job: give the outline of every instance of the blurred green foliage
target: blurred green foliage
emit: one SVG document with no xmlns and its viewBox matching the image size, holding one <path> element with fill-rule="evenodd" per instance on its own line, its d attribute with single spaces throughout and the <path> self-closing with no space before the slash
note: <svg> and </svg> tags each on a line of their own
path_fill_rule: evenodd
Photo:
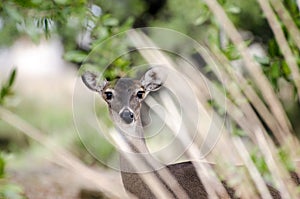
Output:
<svg viewBox="0 0 300 199">
<path fill-rule="evenodd" d="M 285 149 L 281 147 L 280 149 L 279 147 L 278 153 L 278 157 L 279 157 L 281 161 L 287 169 L 289 171 L 294 171 L 296 170 L 296 166 L 294 162 L 289 155 L 288 151 Z"/>
<path fill-rule="evenodd" d="M 132 27 L 155 26 L 173 29 L 188 35 L 197 40 L 205 41 L 210 45 L 216 45 L 223 50 L 224 54 L 231 60 L 235 60 L 240 58 L 238 52 L 230 42 L 224 46 L 221 45 L 219 36 L 222 30 L 204 2 L 202 1 L 182 1 L 178 0 L 166 1 L 120 0 L 105 1 L 101 0 L 90 1 L 88 0 L 55 0 L 51 1 L 31 0 L 26 1 L 16 0 L 11 1 L 5 0 L 0 3 L 0 18 L 1 22 L 0 41 L 0 46 L 6 45 L 10 45 L 19 37 L 26 35 L 34 41 L 37 42 L 43 37 L 49 38 L 53 35 L 57 35 L 63 43 L 65 50 L 64 59 L 80 65 L 85 62 L 92 49 L 97 52 L 94 53 L 102 56 L 89 57 L 88 64 L 101 70 L 106 68 L 105 75 L 109 80 L 123 75 L 124 71 L 128 71 L 135 60 L 129 55 L 119 57 L 115 60 L 109 60 L 110 56 L 116 55 L 124 48 L 128 48 L 125 43 L 118 45 L 106 42 L 104 47 L 102 44 L 108 39 L 115 35 Z M 254 0 L 249 1 L 237 0 L 219 0 L 219 2 L 230 17 L 238 29 L 251 32 L 253 36 L 249 41 L 249 45 L 253 42 L 260 42 L 267 50 L 267 57 L 263 58 L 257 58 L 257 60 L 262 66 L 265 73 L 276 89 L 278 78 L 283 77 L 290 82 L 290 71 L 282 55 L 266 20 L 259 7 L 258 3 Z M 290 0 L 283 0 L 284 4 L 297 25 L 300 26 L 299 13 L 296 1 Z M 293 45 L 292 41 L 289 40 L 292 47 L 296 55 L 299 56 L 299 50 Z M 83 42 L 85 36 L 89 37 L 88 45 L 82 46 L 81 42 Z M 102 48 L 97 48 L 100 44 Z"/>
<path fill-rule="evenodd" d="M 22 191 L 23 193 L 23 191 L 21 187 L 14 184 L 5 184 L 0 187 L 0 198 L 7 199 L 24 199 L 27 197 L 24 197 Z"/>
<path fill-rule="evenodd" d="M 83 0 L 55 0 L 51 1 L 33 0 L 5 0 L 0 3 L 0 14 L 2 25 L 0 33 L 1 40 L 0 41 L 0 45 L 10 45 L 18 38 L 25 35 L 29 36 L 33 41 L 38 42 L 42 35 L 49 37 L 51 32 L 57 31 L 63 38 L 72 40 L 76 36 L 74 32 L 77 28 L 78 24 L 81 24 L 87 10 L 87 1 Z M 67 42 L 68 45 L 72 44 Z"/>
<path fill-rule="evenodd" d="M 23 191 L 21 187 L 17 185 L 11 183 L 4 177 L 6 177 L 5 172 L 5 161 L 4 156 L 0 151 L 0 198 L 7 199 L 25 199 L 25 197 L 23 195 Z"/>
<path fill-rule="evenodd" d="M 256 148 L 252 150 L 250 155 L 252 160 L 259 172 L 267 181 L 272 182 L 272 177 L 265 159 L 261 153 L 260 152 L 258 148 Z"/>
<path fill-rule="evenodd" d="M 0 198 L 7 199 L 23 199 L 23 191 L 21 187 L 17 185 L 10 183 L 7 179 L 5 174 L 5 170 L 6 162 L 3 154 L 0 149 Z M 13 69 L 9 76 L 7 80 L 1 84 L 0 85 L 0 106 L 1 106 L 5 105 L 8 98 L 13 96 L 13 90 L 12 88 L 16 78 L 17 70 Z"/>
<path fill-rule="evenodd" d="M 89 53 L 93 49 L 103 41 L 118 33 L 128 29 L 132 26 L 133 18 L 128 18 L 121 23 L 119 19 L 115 18 L 109 13 L 103 13 L 102 8 L 102 3 L 107 4 L 100 1 L 77 0 L 73 1 L 69 0 L 56 0 L 52 1 L 30 0 L 26 1 L 14 0 L 12 1 L 8 0 L 0 2 L 0 19 L 1 25 L 0 38 L 0 46 L 10 46 L 18 38 L 25 36 L 29 37 L 33 41 L 37 43 L 43 38 L 49 38 L 57 35 L 62 42 L 65 50 L 64 58 L 68 61 L 70 61 L 79 65 L 84 61 Z M 105 54 L 109 52 L 113 52 L 112 49 L 118 50 L 122 46 L 107 46 L 106 50 L 102 48 L 100 53 L 104 55 L 95 60 L 96 67 L 103 66 L 103 60 L 105 60 Z M 124 58 L 120 58 L 110 65 L 120 67 L 126 70 L 129 61 Z M 85 35 L 92 39 L 82 46 L 81 42 L 83 42 Z M 108 76 L 113 75 L 108 73 Z"/>
</svg>

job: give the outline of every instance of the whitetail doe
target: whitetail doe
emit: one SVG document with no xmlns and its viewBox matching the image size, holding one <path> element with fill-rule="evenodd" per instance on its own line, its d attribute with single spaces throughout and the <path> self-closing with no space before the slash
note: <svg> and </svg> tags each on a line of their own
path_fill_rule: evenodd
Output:
<svg viewBox="0 0 300 199">
<path fill-rule="evenodd" d="M 146 145 L 140 115 L 141 104 L 149 92 L 158 90 L 164 82 L 164 76 L 158 68 L 152 68 L 146 72 L 144 76 L 139 80 L 135 80 L 130 78 L 119 78 L 113 88 L 108 81 L 99 82 L 99 77 L 91 72 L 86 72 L 82 75 L 82 79 L 85 85 L 90 89 L 100 94 L 107 103 L 111 117 L 119 133 L 128 146 L 126 151 L 120 152 L 120 166 L 122 179 L 125 189 L 138 198 L 144 199 L 157 198 L 160 197 L 152 191 L 148 183 L 145 183 L 145 178 L 142 178 L 143 172 L 147 173 L 152 173 L 166 193 L 172 198 L 178 198 L 207 199 L 208 195 L 201 181 L 198 177 L 195 168 L 191 162 L 186 162 L 169 165 L 163 165 L 156 160 L 150 153 Z M 268 186 L 273 198 L 281 198 L 279 192 L 272 187 Z M 226 188 L 227 194 L 232 198 L 238 198 L 234 196 L 234 190 L 228 187 L 225 182 L 222 182 Z"/>
</svg>

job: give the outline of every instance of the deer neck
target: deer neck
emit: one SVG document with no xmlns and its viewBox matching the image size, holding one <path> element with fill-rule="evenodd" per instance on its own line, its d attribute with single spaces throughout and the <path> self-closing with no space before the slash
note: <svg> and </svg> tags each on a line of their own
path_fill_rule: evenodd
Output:
<svg viewBox="0 0 300 199">
<path fill-rule="evenodd" d="M 142 125 L 140 118 L 136 123 L 137 124 L 126 128 L 118 127 L 117 128 L 127 146 L 126 145 L 126 150 L 121 150 L 120 153 L 120 163 L 121 171 L 125 172 L 136 173 L 155 170 L 161 166 L 161 164 L 152 156 L 147 147 L 145 140 L 144 133 Z M 132 166 L 132 163 L 134 163 L 134 166 Z"/>
<path fill-rule="evenodd" d="M 141 123 L 141 119 L 134 124 L 135 125 L 125 126 L 117 126 L 117 129 L 127 146 L 126 147 L 128 152 L 137 153 L 149 153 L 149 151 L 146 145 L 143 128 Z"/>
</svg>

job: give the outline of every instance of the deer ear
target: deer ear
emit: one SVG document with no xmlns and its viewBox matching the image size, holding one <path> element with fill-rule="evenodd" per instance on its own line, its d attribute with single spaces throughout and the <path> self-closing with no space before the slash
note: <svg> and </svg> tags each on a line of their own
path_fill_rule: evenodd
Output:
<svg viewBox="0 0 300 199">
<path fill-rule="evenodd" d="M 161 70 L 161 68 L 156 67 L 154 68 L 149 69 L 141 79 L 141 81 L 140 79 L 142 85 L 145 89 L 147 91 L 154 91 L 160 89 L 160 88 L 165 81 L 167 76 L 165 72 L 166 71 Z"/>
<path fill-rule="evenodd" d="M 84 83 L 90 90 L 98 92 L 102 92 L 102 91 L 107 84 L 108 83 L 105 79 L 103 82 L 99 82 L 99 79 L 97 75 L 93 73 L 89 72 L 85 72 L 82 76 L 82 79 Z"/>
</svg>

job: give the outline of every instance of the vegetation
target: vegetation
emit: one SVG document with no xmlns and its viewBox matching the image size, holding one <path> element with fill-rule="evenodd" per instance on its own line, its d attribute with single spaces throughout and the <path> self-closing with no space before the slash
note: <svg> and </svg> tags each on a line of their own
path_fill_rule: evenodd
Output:
<svg viewBox="0 0 300 199">
<path fill-rule="evenodd" d="M 299 6 L 295 0 L 254 0 L 248 1 L 238 0 L 211 0 L 195 1 L 165 0 L 161 1 L 121 0 L 106 1 L 100 0 L 54 0 L 50 1 L 34 0 L 5 0 L 0 2 L 0 45 L 3 49 L 11 47 L 17 39 L 25 38 L 39 45 L 40 41 L 57 39 L 62 43 L 64 50 L 63 58 L 74 65 L 77 70 L 81 65 L 92 70 L 103 72 L 106 79 L 110 80 L 133 73 L 134 66 L 141 65 L 148 66 L 153 57 L 148 54 L 142 54 L 136 46 L 129 42 L 127 36 L 124 32 L 132 28 L 151 27 L 169 28 L 184 34 L 201 44 L 204 48 L 195 50 L 184 44 L 186 40 L 167 41 L 167 37 L 151 32 L 146 32 L 147 38 L 157 46 L 164 45 L 176 50 L 170 53 L 155 54 L 156 63 L 165 64 L 164 60 L 172 60 L 175 69 L 188 79 L 196 88 L 203 86 L 188 68 L 176 55 L 184 52 L 199 64 L 197 70 L 212 82 L 211 87 L 218 97 L 208 97 L 207 90 L 197 95 L 197 102 L 203 104 L 207 113 L 215 112 L 220 118 L 226 118 L 225 140 L 216 146 L 209 159 L 233 167 L 235 162 L 230 160 L 237 158 L 246 166 L 246 172 L 228 183 L 235 186 L 244 179 L 251 181 L 249 190 L 240 188 L 240 194 L 255 196 L 259 194 L 263 195 L 263 191 L 258 187 L 253 186 L 260 180 L 254 177 L 257 171 L 264 180 L 293 196 L 298 196 L 296 185 L 289 181 L 286 186 L 282 185 L 292 171 L 300 174 L 295 160 L 299 155 L 299 146 L 300 126 L 298 121 L 300 116 L 300 50 L 300 17 Z M 111 162 L 115 153 L 114 148 L 106 139 L 99 140 L 88 133 L 79 139 L 74 133 L 72 110 L 66 107 L 63 102 L 56 104 L 44 104 L 33 98 L 19 103 L 12 103 L 15 98 L 20 98 L 18 91 L 14 91 L 14 83 L 17 78 L 17 70 L 12 70 L 8 77 L 0 81 L 0 198 L 22 198 L 22 188 L 9 182 L 9 175 L 5 173 L 5 166 L 9 167 L 11 162 L 24 158 L 27 152 L 34 154 L 46 150 L 56 154 L 66 153 L 77 160 L 80 164 L 106 166 L 96 161 L 95 153 L 99 154 L 102 160 Z M 104 127 L 108 130 L 114 129 L 109 121 L 105 105 L 99 104 L 96 114 L 100 117 Z M 237 173 L 221 168 L 216 171 L 216 175 L 226 179 Z M 7 163 L 1 152 L 13 154 L 17 157 Z M 263 53 L 254 55 L 250 54 L 248 50 L 258 46 Z M 95 152 L 91 156 L 85 149 L 87 141 Z M 59 146 L 57 150 L 48 145 L 48 140 L 53 140 Z M 66 168 L 70 165 L 64 156 L 58 158 Z M 101 185 L 102 191 L 114 193 L 112 189 Z M 220 99 L 226 95 L 226 108 Z M 89 132 L 93 132 L 93 127 L 83 127 Z M 140 41 L 135 45 L 144 45 L 146 41 Z M 131 53 L 125 53 L 130 49 L 136 49 Z M 221 160 L 220 156 L 227 157 L 227 160 Z M 177 66 L 186 67 L 182 71 Z M 7 110 L 11 110 L 6 118 Z M 140 31 L 136 36 L 142 36 Z"/>
<path fill-rule="evenodd" d="M 5 170 L 6 164 L 4 152 L 0 151 L 0 198 L 19 199 L 23 199 L 23 191 L 21 187 L 17 185 L 10 183 L 6 178 L 6 172 Z M 13 70 L 11 73 L 9 78 L 7 82 L 3 84 L 1 89 L 0 96 L 0 104 L 4 104 L 5 100 L 11 95 L 12 95 L 12 86 L 13 86 L 16 75 L 16 70 Z"/>
</svg>

